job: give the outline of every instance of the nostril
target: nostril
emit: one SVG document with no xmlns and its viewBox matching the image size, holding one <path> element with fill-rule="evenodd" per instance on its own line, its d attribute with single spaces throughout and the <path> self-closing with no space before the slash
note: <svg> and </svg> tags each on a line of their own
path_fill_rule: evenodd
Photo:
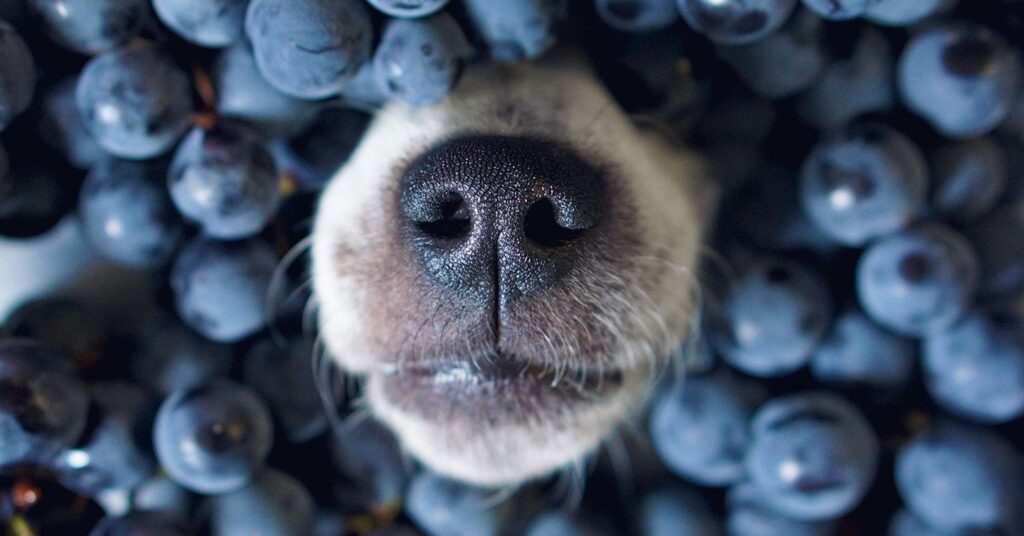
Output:
<svg viewBox="0 0 1024 536">
<path fill-rule="evenodd" d="M 467 235 L 470 229 L 470 211 L 462 196 L 454 192 L 449 192 L 436 201 L 436 208 L 430 211 L 430 216 L 422 221 L 414 221 L 415 227 L 430 237 L 449 240 L 461 238 Z"/>
<path fill-rule="evenodd" d="M 547 197 L 534 203 L 527 211 L 523 224 L 525 237 L 535 244 L 547 248 L 556 248 L 566 245 L 580 237 L 586 229 L 574 229 L 565 227 L 559 223 L 559 218 L 554 203 Z"/>
</svg>

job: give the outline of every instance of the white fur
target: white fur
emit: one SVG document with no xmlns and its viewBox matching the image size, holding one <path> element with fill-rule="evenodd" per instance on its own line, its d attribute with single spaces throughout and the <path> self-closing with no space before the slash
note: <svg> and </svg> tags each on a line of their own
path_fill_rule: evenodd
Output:
<svg viewBox="0 0 1024 536">
<path fill-rule="evenodd" d="M 313 282 L 318 301 L 321 336 L 329 353 L 348 372 L 367 375 L 369 409 L 396 432 L 404 448 L 437 472 L 487 486 L 515 484 L 570 464 L 593 450 L 645 398 L 652 361 L 661 362 L 680 345 L 689 327 L 695 283 L 691 280 L 705 226 L 715 199 L 715 190 L 702 179 L 699 166 L 689 154 L 635 128 L 583 64 L 559 58 L 540 65 L 490 66 L 469 72 L 456 91 L 438 105 L 420 109 L 393 103 L 378 114 L 350 161 L 329 184 L 322 197 L 315 224 L 313 244 Z M 440 141 L 459 133 L 528 134 L 560 139 L 585 157 L 593 155 L 616 168 L 637 207 L 637 225 L 650 251 L 632 262 L 650 267 L 647 288 L 636 288 L 637 304 L 620 304 L 636 312 L 632 329 L 622 329 L 621 346 L 607 360 L 609 366 L 624 372 L 624 387 L 602 399 L 571 408 L 550 408 L 544 419 L 496 428 L 469 427 L 419 418 L 391 405 L 379 388 L 381 367 L 395 357 L 383 354 L 365 335 L 364 310 L 379 294 L 357 280 L 338 274 L 338 244 L 355 253 L 376 251 L 379 246 L 363 230 L 390 200 L 396 167 Z M 511 113 L 494 114 L 504 104 Z"/>
</svg>

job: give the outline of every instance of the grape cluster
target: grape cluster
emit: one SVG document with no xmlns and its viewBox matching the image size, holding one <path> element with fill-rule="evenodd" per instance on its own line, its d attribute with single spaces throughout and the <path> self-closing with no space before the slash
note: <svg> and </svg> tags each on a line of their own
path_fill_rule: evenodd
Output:
<svg viewBox="0 0 1024 536">
<path fill-rule="evenodd" d="M 775 535 L 888 534 L 896 536 L 1024 533 L 1024 2 L 1017 0 L 52 0 L 0 0 L 0 242 L 44 255 L 48 237 L 75 226 L 93 253 L 153 282 L 154 314 L 125 323 L 84 298 L 38 292 L 0 320 L 0 528 L 8 535 L 405 535 Z M 626 112 L 704 153 L 723 198 L 702 278 L 704 292 L 698 325 L 627 437 L 614 439 L 586 470 L 501 493 L 466 486 L 409 465 L 389 433 L 357 410 L 358 386 L 346 390 L 313 338 L 308 319 L 303 249 L 317 192 L 347 158 L 375 110 L 389 101 L 424 107 L 445 98 L 472 61 L 535 61 L 560 41 L 576 43 Z M 48 277 L 36 272 L 15 274 L 20 281 Z M 56 256 L 46 271 L 71 262 Z"/>
</svg>

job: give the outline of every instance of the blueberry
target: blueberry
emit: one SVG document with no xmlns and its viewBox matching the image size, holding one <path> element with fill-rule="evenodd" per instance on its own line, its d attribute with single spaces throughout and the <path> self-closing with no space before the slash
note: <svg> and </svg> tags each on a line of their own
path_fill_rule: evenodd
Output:
<svg viewBox="0 0 1024 536">
<path fill-rule="evenodd" d="M 977 285 L 979 268 L 976 256 L 966 239 L 954 231 L 938 224 L 922 224 L 908 230 L 885 237 L 872 244 L 862 256 L 857 266 L 856 289 L 864 310 L 873 320 L 899 333 L 912 336 L 921 336 L 950 326 L 962 316 L 973 299 Z"/>
<path fill-rule="evenodd" d="M 780 258 L 763 258 L 753 262 L 728 287 L 718 306 L 709 308 L 710 322 L 709 337 L 713 346 L 729 364 L 746 373 L 761 377 L 781 376 L 793 372 L 808 362 L 814 349 L 823 336 L 830 322 L 832 311 L 829 291 L 821 277 L 816 273 L 791 260 Z"/>
<path fill-rule="evenodd" d="M 415 105 L 426 105 L 439 101 L 453 88 L 461 71 L 463 61 L 469 56 L 471 49 L 457 22 L 449 14 L 441 13 L 428 18 L 413 20 L 396 19 L 388 22 L 373 58 L 375 75 L 381 91 L 393 100 L 399 100 Z"/>
<path fill-rule="evenodd" d="M 4 130 L 16 117 L 26 110 L 32 100 L 36 82 L 35 62 L 28 46 L 15 29 L 5 21 L 0 20 L 0 131 Z"/>
<path fill-rule="evenodd" d="M 925 160 L 919 149 L 901 133 L 879 124 L 852 127 L 833 138 L 819 143 L 805 161 L 801 175 L 801 195 L 804 209 L 814 223 L 839 243 L 852 246 L 863 245 L 873 238 L 901 229 L 917 216 L 923 207 L 927 190 L 927 170 Z"/>
<path fill-rule="evenodd" d="M 247 0 L 153 0 L 153 7 L 156 14 L 164 24 L 189 42 L 205 47 L 225 47 L 239 40 L 242 34 L 247 3 Z"/>
<path fill-rule="evenodd" d="M 267 297 L 278 256 L 266 244 L 255 239 L 240 242 L 220 243 L 203 237 L 195 239 L 180 252 L 172 267 L 171 283 L 179 316 L 191 327 L 209 339 L 220 342 L 235 342 L 260 330 L 267 322 Z"/>
<path fill-rule="evenodd" d="M 887 0 L 803 0 L 803 4 L 809 9 L 822 17 L 831 20 L 847 20 L 857 18 L 863 16 L 869 7 Z"/>
<path fill-rule="evenodd" d="M 565 15 L 568 5 L 567 0 L 508 0 L 501 2 L 490 0 L 465 0 L 463 3 L 476 30 L 489 47 L 492 56 L 497 60 L 507 62 L 537 58 L 553 46 L 556 40 L 556 25 Z"/>
<path fill-rule="evenodd" d="M 611 534 L 605 531 L 596 523 L 591 522 L 588 516 L 582 513 L 574 514 L 562 511 L 548 511 L 536 515 L 529 523 L 523 536 L 562 536 L 566 535 L 581 536 L 611 536 Z"/>
<path fill-rule="evenodd" d="M 984 134 L 994 129 L 1007 117 L 1014 98 L 1021 87 L 1021 69 L 1019 56 L 1002 37 L 985 27 L 964 22 L 936 26 L 922 32 L 914 37 L 905 48 L 899 62 L 898 83 L 902 98 L 907 107 L 928 121 L 943 135 L 953 138 L 969 138 Z"/>
<path fill-rule="evenodd" d="M 78 109 L 75 95 L 77 78 L 67 78 L 51 86 L 42 97 L 42 116 L 39 123 L 40 138 L 67 158 L 70 164 L 79 169 L 89 169 L 106 158 L 106 153 L 89 132 Z"/>
<path fill-rule="evenodd" d="M 185 218 L 201 227 L 207 236 L 222 239 L 239 239 L 251 236 L 261 231 L 275 214 L 280 203 L 279 178 L 274 159 L 252 132 L 238 124 L 222 123 L 209 129 L 195 128 L 185 137 L 175 154 L 168 173 L 168 184 L 174 204 Z"/>
<path fill-rule="evenodd" d="M 134 488 L 131 499 L 133 509 L 140 511 L 154 511 L 167 512 L 186 519 L 191 510 L 191 496 L 189 492 L 171 479 L 163 474 L 151 477 L 140 483 Z"/>
<path fill-rule="evenodd" d="M 766 37 L 780 28 L 795 8 L 798 0 L 677 0 L 677 4 L 682 16 L 691 27 L 714 41 L 725 44 L 747 44 Z"/>
<path fill-rule="evenodd" d="M 762 492 L 749 483 L 742 483 L 730 489 L 727 496 L 726 533 L 731 536 L 834 536 L 836 532 L 836 524 L 831 521 L 813 521 L 799 520 L 783 515 L 765 504 Z"/>
<path fill-rule="evenodd" d="M 59 43 L 65 47 L 83 54 L 95 54 L 111 50 L 127 42 L 140 32 L 147 8 L 145 0 L 30 0 L 30 4 L 41 17 L 50 35 Z"/>
<path fill-rule="evenodd" d="M 239 43 L 221 52 L 212 69 L 218 112 L 225 117 L 243 120 L 254 126 L 258 134 L 270 137 L 288 137 L 298 133 L 315 118 L 321 106 L 317 103 L 292 97 L 277 90 L 266 81 L 259 72 L 251 51 L 246 43 Z"/>
<path fill-rule="evenodd" d="M 81 300 L 61 297 L 49 296 L 25 302 L 9 315 L 4 323 L 2 332 L 10 336 L 28 338 L 50 345 L 69 357 L 78 369 L 86 369 L 102 357 L 108 337 L 107 327 L 94 309 Z"/>
<path fill-rule="evenodd" d="M 825 55 L 817 37 L 820 33 L 823 25 L 820 19 L 806 12 L 800 12 L 792 18 L 790 23 L 780 31 L 750 44 L 742 45 L 719 45 L 716 50 L 719 57 L 734 68 L 742 80 L 758 95 L 767 98 L 776 99 L 794 95 L 806 88 L 815 81 L 826 63 Z"/>
<path fill-rule="evenodd" d="M 406 490 L 405 505 L 406 514 L 415 522 L 417 526 L 430 536 L 494 536 L 500 534 L 507 521 L 509 507 L 507 503 L 495 506 L 488 491 L 459 483 L 428 472 L 422 472 L 413 478 Z"/>
<path fill-rule="evenodd" d="M 75 376 L 69 360 L 54 349 L 29 339 L 0 339 L 0 467 L 27 462 L 46 463 L 60 451 L 77 441 L 85 428 L 89 396 L 83 385 Z"/>
<path fill-rule="evenodd" d="M 90 392 L 97 408 L 99 420 L 82 445 L 66 450 L 59 455 L 54 464 L 63 483 L 69 488 L 87 496 L 96 498 L 107 492 L 129 492 L 150 476 L 156 465 L 148 450 L 148 443 L 138 441 L 137 432 L 150 424 L 147 419 L 155 407 L 144 390 L 139 386 L 126 382 L 112 381 L 91 385 Z"/>
<path fill-rule="evenodd" d="M 712 512 L 707 502 L 696 490 L 676 485 L 658 488 L 645 494 L 641 499 L 638 510 L 638 536 L 667 536 L 680 535 L 703 536 L 716 536 L 723 533 L 721 523 Z"/>
<path fill-rule="evenodd" d="M 873 23 L 889 26 L 909 26 L 917 23 L 937 13 L 949 1 L 945 0 L 875 0 L 867 8 L 864 16 Z"/>
<path fill-rule="evenodd" d="M 272 444 L 273 436 L 271 417 L 262 400 L 247 387 L 225 380 L 216 380 L 201 387 L 179 390 L 169 396 L 161 405 L 153 430 L 153 440 L 159 462 L 170 477 L 183 486 L 195 492 L 206 494 L 221 494 L 237 490 L 250 483 L 263 466 Z"/>
<path fill-rule="evenodd" d="M 1019 461 L 1012 447 L 1001 437 L 991 431 L 943 421 L 931 425 L 900 451 L 896 459 L 895 471 L 896 485 L 909 510 L 928 525 L 940 530 L 990 529 L 1006 518 L 1011 508 L 1017 482 L 1007 476 L 1017 474 Z"/>
<path fill-rule="evenodd" d="M 694 376 L 662 392 L 653 402 L 650 417 L 651 439 L 656 452 L 670 470 L 685 479 L 707 486 L 728 486 L 744 477 L 744 459 L 749 443 L 748 421 L 761 397 L 759 392 L 725 372 L 720 372 L 709 376 Z"/>
<path fill-rule="evenodd" d="M 908 340 L 887 331 L 876 324 L 855 308 L 851 308 L 840 315 L 812 357 L 811 370 L 818 381 L 848 386 L 869 386 L 875 388 L 898 388 L 908 383 L 912 375 L 916 354 L 913 344 Z"/>
<path fill-rule="evenodd" d="M 13 27 L 0 18 L 0 131 L 4 130 L 15 118 L 29 108 L 33 93 L 36 89 L 36 64 L 29 46 Z"/>
<path fill-rule="evenodd" d="M 334 465 L 345 479 L 351 483 L 351 490 L 346 503 L 357 505 L 368 510 L 379 509 L 400 502 L 408 479 L 407 472 L 398 443 L 389 430 L 373 420 L 365 420 L 332 435 L 332 452 Z"/>
<path fill-rule="evenodd" d="M 368 14 L 361 2 L 354 0 L 252 0 L 248 8 L 245 24 L 246 33 L 252 44 L 257 66 L 268 82 L 280 91 L 298 98 L 318 99 L 337 94 L 356 73 L 362 63 L 370 57 L 373 32 Z"/>
<path fill-rule="evenodd" d="M 873 482 L 879 459 L 878 439 L 868 422 L 857 408 L 836 395 L 825 393 L 807 393 L 772 399 L 760 408 L 751 423 L 752 442 L 746 456 L 746 466 L 753 484 L 758 488 L 767 504 L 781 513 L 800 520 L 820 521 L 836 518 L 850 511 L 859 504 Z"/>
<path fill-rule="evenodd" d="M 986 423 L 1007 422 L 1024 414 L 1024 323 L 1007 311 L 973 311 L 951 327 L 934 332 L 926 338 L 923 351 L 923 369 L 928 389 L 942 406 L 955 413 Z"/>
<path fill-rule="evenodd" d="M 978 255 L 981 267 L 981 293 L 986 296 L 1014 296 L 1024 289 L 1024 202 L 1018 202 L 998 207 L 992 212 L 967 226 L 964 231 Z M 1019 181 L 1011 180 L 1013 184 Z"/>
<path fill-rule="evenodd" d="M 989 137 L 972 140 L 943 146 L 932 155 L 933 189 L 931 196 L 931 206 L 945 218 L 962 222 L 978 218 L 991 210 L 1003 195 L 1008 182 L 1008 165 L 1002 147 Z"/>
<path fill-rule="evenodd" d="M 150 389 L 162 395 L 167 395 L 176 390 L 197 387 L 220 375 L 226 375 L 232 367 L 232 356 L 230 347 L 212 342 L 197 335 L 171 315 L 158 315 L 145 323 L 140 329 L 141 348 L 130 362 L 134 378 Z"/>
<path fill-rule="evenodd" d="M 808 89 L 798 97 L 797 108 L 802 118 L 809 123 L 823 130 L 834 130 L 844 127 L 859 116 L 869 113 L 887 111 L 893 107 L 896 100 L 893 53 L 884 35 L 874 29 L 866 29 L 857 42 L 852 55 L 848 58 L 834 59 L 823 67 L 820 75 Z"/>
<path fill-rule="evenodd" d="M 149 45 L 115 50 L 93 58 L 83 69 L 77 83 L 76 100 L 87 127 L 98 143 L 109 152 L 122 158 L 143 159 L 160 155 L 168 151 L 187 128 L 192 108 L 189 77 L 167 54 Z"/>
<path fill-rule="evenodd" d="M 679 19 L 679 12 L 676 5 L 675 0 L 595 0 L 595 4 L 598 14 L 605 23 L 611 27 L 624 32 L 647 32 L 662 29 L 670 26 Z"/>
<path fill-rule="evenodd" d="M 312 496 L 302 483 L 286 473 L 273 469 L 266 469 L 247 486 L 238 490 L 212 498 L 212 536 L 296 536 L 309 534 L 312 529 L 314 504 Z"/>
<path fill-rule="evenodd" d="M 449 0 L 367 0 L 372 6 L 383 13 L 392 17 L 403 18 L 416 18 L 425 17 L 436 13 L 442 9 L 448 4 Z"/>
<path fill-rule="evenodd" d="M 903 508 L 892 517 L 889 528 L 888 536 L 997 536 L 998 532 L 990 531 L 972 530 L 965 532 L 955 530 L 951 531 L 936 529 L 930 526 L 907 510 Z"/>
<path fill-rule="evenodd" d="M 162 182 L 166 167 L 157 163 L 132 161 L 109 158 L 93 167 L 82 186 L 79 199 L 78 214 L 84 235 L 96 252 L 110 260 L 132 268 L 149 269 L 160 268 L 168 262 L 184 233 L 184 227 Z"/>
<path fill-rule="evenodd" d="M 340 96 L 343 103 L 356 109 L 368 112 L 372 112 L 382 107 L 389 100 L 377 81 L 377 76 L 373 61 L 366 61 L 359 69 L 355 75 L 345 86 L 341 91 Z"/>
<path fill-rule="evenodd" d="M 327 428 L 328 423 L 313 371 L 314 344 L 309 338 L 287 339 L 282 346 L 272 339 L 264 339 L 253 345 L 248 352 L 244 362 L 243 377 L 265 399 L 291 441 L 297 443 L 305 442 L 323 433 Z"/>
<path fill-rule="evenodd" d="M 310 536 L 336 536 L 347 532 L 347 527 L 351 521 L 350 518 L 340 511 L 332 509 L 319 508 L 314 515 L 312 532 Z M 397 536 L 397 530 L 395 536 Z"/>
<path fill-rule="evenodd" d="M 90 536 L 190 536 L 195 533 L 188 525 L 176 516 L 163 512 L 134 512 L 122 517 L 108 517 L 100 521 L 89 534 Z"/>
</svg>

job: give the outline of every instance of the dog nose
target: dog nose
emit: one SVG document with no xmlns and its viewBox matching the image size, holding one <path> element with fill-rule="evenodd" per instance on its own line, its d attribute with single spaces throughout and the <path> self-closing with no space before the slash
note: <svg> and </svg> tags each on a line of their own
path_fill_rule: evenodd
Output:
<svg viewBox="0 0 1024 536">
<path fill-rule="evenodd" d="M 455 138 L 430 149 L 410 164 L 403 178 L 400 195 L 403 231 L 426 274 L 437 284 L 463 295 L 486 299 L 496 296 L 502 306 L 518 297 L 549 288 L 600 247 L 600 231 L 608 206 L 607 183 L 599 172 L 566 147 L 551 141 L 521 136 L 479 135 Z"/>
</svg>

